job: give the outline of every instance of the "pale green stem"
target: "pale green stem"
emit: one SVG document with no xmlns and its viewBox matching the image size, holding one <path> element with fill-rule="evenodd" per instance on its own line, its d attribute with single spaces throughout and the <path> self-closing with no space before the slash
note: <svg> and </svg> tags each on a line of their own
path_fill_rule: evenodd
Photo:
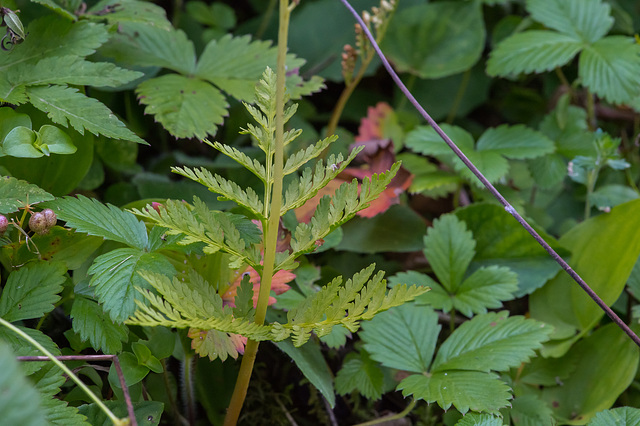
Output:
<svg viewBox="0 0 640 426">
<path fill-rule="evenodd" d="M 360 423 L 354 426 L 370 426 L 390 422 L 394 420 L 398 420 L 405 417 L 412 411 L 416 404 L 416 400 L 412 399 L 408 406 L 401 412 L 395 415 L 382 417 L 368 422 Z"/>
<path fill-rule="evenodd" d="M 40 344 L 30 336 L 12 324 L 1 318 L 0 319 L 0 324 L 10 329 L 35 347 L 46 356 L 54 363 L 90 397 L 95 403 L 111 420 L 115 426 L 124 426 L 130 424 L 129 418 L 121 419 L 116 416 L 106 406 L 76 375 L 52 354 Z"/>
<path fill-rule="evenodd" d="M 586 187 L 587 191 L 585 205 L 584 220 L 590 219 L 591 208 L 590 195 L 593 193 L 599 172 L 599 168 L 597 165 L 595 169 L 587 173 L 587 183 Z"/>
<path fill-rule="evenodd" d="M 258 300 L 256 309 L 255 320 L 256 324 L 264 324 L 274 269 L 281 205 L 282 205 L 284 134 L 284 109 L 286 68 L 285 67 L 289 21 L 291 9 L 287 0 L 280 0 L 280 12 L 278 42 L 278 51 L 276 73 L 277 78 L 276 89 L 276 130 L 275 140 L 272 194 L 267 224 L 264 228 L 264 261 Z M 236 424 L 245 399 L 258 349 L 259 342 L 248 339 L 231 401 L 224 422 L 224 426 L 231 426 Z M 267 157 L 267 162 L 272 161 Z"/>
</svg>

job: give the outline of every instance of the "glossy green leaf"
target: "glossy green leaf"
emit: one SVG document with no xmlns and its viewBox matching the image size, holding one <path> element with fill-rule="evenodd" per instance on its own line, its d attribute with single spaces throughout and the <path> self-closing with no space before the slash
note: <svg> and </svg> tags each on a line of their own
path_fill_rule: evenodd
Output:
<svg viewBox="0 0 640 426">
<path fill-rule="evenodd" d="M 94 137 L 90 132 L 82 135 L 76 132 L 68 132 L 77 150 L 74 154 L 64 155 L 56 155 L 34 159 L 11 158 L 7 157 L 0 158 L 0 165 L 6 168 L 15 177 L 37 185 L 41 188 L 54 195 L 61 196 L 69 194 L 79 183 L 87 173 L 93 161 L 94 149 L 93 145 Z"/>
<path fill-rule="evenodd" d="M 517 274 L 506 267 L 501 267 L 493 265 L 488 267 L 483 267 L 477 270 L 464 280 L 460 286 L 456 289 L 453 299 L 453 308 L 469 318 L 474 314 L 486 313 L 488 308 L 493 309 L 502 307 L 502 301 L 510 300 L 514 298 L 513 294 L 518 288 L 518 279 Z"/>
<path fill-rule="evenodd" d="M 136 91 L 141 103 L 146 105 L 145 112 L 152 115 L 173 135 L 180 138 L 191 138 L 195 137 L 202 139 L 209 135 L 214 135 L 219 125 L 223 123 L 223 116 L 227 115 L 228 104 L 221 92 L 210 84 L 197 78 L 183 76 L 175 74 L 168 74 L 163 76 L 148 80 L 139 85 Z"/>
<path fill-rule="evenodd" d="M 126 326 L 113 322 L 110 318 L 106 316 L 101 306 L 92 300 L 82 297 L 76 296 L 70 315 L 73 320 L 72 325 L 74 330 L 80 337 L 84 341 L 89 340 L 93 348 L 109 354 L 116 354 L 122 351 L 122 343 L 127 340 L 128 330 Z"/>
<path fill-rule="evenodd" d="M 31 129 L 32 125 L 29 115 L 16 112 L 13 108 L 7 107 L 0 107 L 0 147 L 1 149 L 2 143 L 9 132 L 16 127 L 22 126 Z M 0 156 L 2 156 L 2 151 L 0 148 Z"/>
<path fill-rule="evenodd" d="M 595 331 L 592 335 L 577 343 L 566 356 L 575 356 L 577 360 L 577 367 L 573 374 L 568 378 L 564 380 L 562 386 L 545 387 L 542 392 L 542 397 L 554 410 L 555 415 L 565 424 L 584 424 L 599 411 L 610 408 L 619 396 L 631 383 L 634 379 L 640 357 L 640 351 L 627 335 L 614 324 L 608 324 Z"/>
<path fill-rule="evenodd" d="M 78 89 L 55 85 L 47 86 L 27 87 L 27 93 L 32 104 L 37 108 L 47 113 L 51 120 L 66 127 L 70 124 L 79 133 L 84 134 L 85 129 L 96 135 L 103 135 L 111 138 L 128 140 L 140 143 L 147 144 L 131 131 L 103 104 L 78 92 Z"/>
<path fill-rule="evenodd" d="M 533 19 L 548 27 L 580 39 L 586 43 L 593 43 L 606 35 L 613 25 L 614 21 L 610 15 L 611 6 L 601 0 L 527 0 L 526 7 Z"/>
<path fill-rule="evenodd" d="M 470 68 L 478 61 L 484 47 L 485 31 L 480 3 L 476 2 L 443 2 L 439 3 L 430 3 L 412 7 L 399 11 L 389 25 L 388 33 L 382 42 L 383 49 L 400 72 L 409 72 L 423 78 L 439 78 L 459 73 Z"/>
<path fill-rule="evenodd" d="M 54 309 L 54 304 L 60 300 L 59 294 L 62 290 L 62 284 L 65 280 L 66 266 L 62 263 L 39 262 L 41 263 L 31 263 L 10 274 L 6 284 L 0 296 L 0 316 L 7 321 L 12 322 L 27 319 L 38 318 Z"/>
<path fill-rule="evenodd" d="M 208 43 L 199 59 L 195 72 L 195 76 L 209 81 L 239 100 L 252 101 L 255 93 L 255 86 L 267 65 L 275 69 L 275 48 L 271 48 L 271 42 L 257 40 L 252 42 L 249 36 L 238 37 L 234 38 L 228 35 L 218 40 L 213 40 Z"/>
<path fill-rule="evenodd" d="M 43 125 L 38 131 L 41 144 L 46 144 L 48 151 L 55 154 L 72 154 L 78 150 L 73 143 L 71 138 L 63 131 L 57 127 L 49 125 Z"/>
<path fill-rule="evenodd" d="M 335 378 L 336 392 L 340 395 L 345 395 L 357 391 L 366 398 L 370 400 L 376 400 L 380 398 L 383 392 L 384 376 L 378 364 L 374 362 L 366 352 L 360 350 L 359 354 L 352 353 L 347 356 Z"/>
<path fill-rule="evenodd" d="M 124 352 L 118 355 L 119 362 L 120 362 L 126 386 L 131 386 L 136 384 L 143 380 L 150 371 L 148 367 L 139 364 L 137 357 L 132 352 Z M 109 372 L 109 382 L 114 386 L 121 389 L 121 383 L 118 377 L 113 363 L 112 362 Z"/>
<path fill-rule="evenodd" d="M 30 426 L 44 426 L 48 425 L 43 408 L 39 402 L 40 396 L 32 384 L 29 383 L 22 372 L 14 355 L 6 343 L 0 341 L 0 363 L 3 367 L 0 371 L 0 410 L 2 414 L 2 421 L 7 424 Z"/>
<path fill-rule="evenodd" d="M 620 407 L 617 408 L 601 411 L 594 416 L 588 424 L 588 426 L 631 426 L 640 424 L 640 409 L 629 407 Z"/>
<path fill-rule="evenodd" d="M 395 205 L 384 213 L 371 218 L 355 218 L 342 226 L 344 234 L 342 240 L 336 249 L 364 253 L 371 253 L 388 251 L 393 252 L 408 252 L 422 249 L 422 236 L 426 230 L 424 222 L 414 211 L 405 206 Z"/>
<path fill-rule="evenodd" d="M 428 376 L 420 374 L 414 374 L 402 380 L 396 389 L 401 390 L 404 397 L 412 396 L 416 399 L 421 399 L 428 403 L 437 402 L 440 407 L 446 410 L 453 406 L 464 415 L 468 410 L 484 412 L 497 415 L 500 409 L 508 406 L 511 398 L 510 388 L 494 374 L 474 371 L 452 371 L 434 373 Z"/>
<path fill-rule="evenodd" d="M 640 95 L 640 77 L 636 71 L 640 66 L 640 46 L 631 37 L 617 36 L 610 36 L 598 41 L 584 49 L 580 56 L 579 74 L 582 84 L 590 89 L 595 94 L 611 103 L 622 104 L 627 104 Z"/>
<path fill-rule="evenodd" d="M 475 243 L 472 232 L 468 231 L 465 224 L 453 215 L 445 215 L 435 221 L 424 238 L 424 253 L 439 281 L 449 293 L 456 293 L 463 279 L 469 265 L 475 254 Z"/>
<path fill-rule="evenodd" d="M 335 407 L 335 394 L 333 385 L 332 374 L 321 352 L 319 344 L 312 342 L 308 342 L 304 345 L 300 347 L 295 347 L 291 340 L 285 340 L 280 342 L 276 342 L 275 345 L 289 356 L 304 375 L 320 392 L 324 396 L 331 407 Z"/>
<path fill-rule="evenodd" d="M 361 339 L 365 342 L 365 348 L 372 358 L 387 367 L 419 373 L 427 372 L 431 362 L 441 327 L 438 323 L 438 315 L 429 307 L 424 307 L 413 304 L 406 304 L 379 314 L 370 321 L 362 324 L 363 331 L 359 334 Z"/>
<path fill-rule="evenodd" d="M 6 155 L 14 157 L 31 158 L 38 158 L 44 155 L 41 151 L 34 147 L 33 145 L 36 140 L 36 133 L 27 127 L 19 126 L 11 130 L 4 139 L 2 147 Z"/>
<path fill-rule="evenodd" d="M 535 356 L 535 350 L 541 347 L 543 342 L 548 340 L 552 328 L 545 324 L 519 316 L 513 317 L 508 317 L 508 310 L 497 313 L 493 312 L 477 316 L 459 326 L 441 346 L 432 365 L 432 372 L 439 372 L 453 370 L 504 371 L 517 366 Z"/>
<path fill-rule="evenodd" d="M 149 288 L 148 283 L 139 275 L 139 271 L 147 271 L 159 273 L 169 277 L 175 275 L 175 269 L 165 257 L 157 253 L 147 253 L 133 248 L 124 248 L 111 251 L 96 258 L 88 273 L 93 275 L 90 284 L 95 287 L 95 293 L 104 310 L 108 312 L 112 320 L 119 322 L 123 322 L 136 311 L 136 299 L 144 303 L 146 299 L 133 287 Z"/>
<path fill-rule="evenodd" d="M 54 199 L 53 195 L 41 189 L 37 186 L 13 177 L 6 176 L 0 178 L 0 214 L 5 214 L 14 212 L 28 204 L 36 204 L 45 201 L 49 201 Z"/>
<path fill-rule="evenodd" d="M 518 275 L 518 289 L 514 294 L 518 297 L 530 293 L 543 285 L 548 280 L 555 276 L 560 269 L 556 262 L 548 256 L 547 252 L 525 231 L 513 217 L 500 206 L 486 203 L 477 203 L 455 211 L 456 216 L 464 221 L 473 233 L 476 243 L 476 254 L 472 267 L 495 265 L 508 267 Z M 544 239 L 556 249 L 560 251 L 560 247 L 554 239 L 534 224 L 534 228 L 542 235 Z"/>
<path fill-rule="evenodd" d="M 573 253 L 569 263 L 573 268 L 608 305 L 614 304 L 622 291 L 634 265 L 640 254 L 640 241 L 637 237 L 637 230 L 640 226 L 640 200 L 635 200 L 613 208 L 610 213 L 597 216 L 588 220 L 573 228 L 558 241 Z M 565 330 L 564 338 L 571 335 L 570 328 L 581 331 L 590 329 L 598 323 L 604 313 L 566 273 L 560 273 L 557 277 L 530 296 L 531 316 Z"/>
<path fill-rule="evenodd" d="M 120 209 L 110 204 L 102 204 L 96 199 L 91 199 L 78 194 L 77 198 L 71 197 L 62 198 L 48 204 L 56 213 L 59 220 L 67 221 L 67 225 L 77 231 L 119 242 L 128 246 L 143 249 L 149 248 L 149 242 L 146 228 L 143 222 L 139 220 L 131 213 Z"/>
<path fill-rule="evenodd" d="M 582 41 L 575 36 L 542 30 L 531 30 L 516 34 L 502 41 L 491 53 L 487 65 L 487 73 L 491 76 L 506 76 L 521 73 L 540 73 L 544 71 L 549 71 L 566 64 L 573 59 L 578 52 L 584 47 Z"/>
</svg>

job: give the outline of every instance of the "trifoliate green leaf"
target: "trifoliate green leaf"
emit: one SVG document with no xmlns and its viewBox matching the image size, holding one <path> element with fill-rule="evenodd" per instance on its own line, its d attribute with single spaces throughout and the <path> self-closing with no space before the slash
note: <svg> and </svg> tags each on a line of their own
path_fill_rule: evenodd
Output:
<svg viewBox="0 0 640 426">
<path fill-rule="evenodd" d="M 438 323 L 438 315 L 429 307 L 424 307 L 413 304 L 406 304 L 375 316 L 371 321 L 363 324 L 363 330 L 360 334 L 360 338 L 365 342 L 365 348 L 372 358 L 387 367 L 419 373 L 427 372 L 434 353 L 437 340 L 441 327 Z"/>
<path fill-rule="evenodd" d="M 640 409 L 629 407 L 620 407 L 599 412 L 594 416 L 588 424 L 588 426 L 631 426 L 640 424 Z"/>
<path fill-rule="evenodd" d="M 0 316 L 4 319 L 11 322 L 27 319 L 38 318 L 54 309 L 54 304 L 60 300 L 59 294 L 62 290 L 62 284 L 65 280 L 66 268 L 63 263 L 38 262 L 29 264 L 10 274 L 0 297 Z"/>
<path fill-rule="evenodd" d="M 382 394 L 384 381 L 384 375 L 377 363 L 375 363 L 365 351 L 361 351 L 357 354 L 353 353 L 348 354 L 341 368 L 336 375 L 335 380 L 336 392 L 340 395 L 345 395 L 357 391 L 369 400 L 376 400 L 380 398 Z"/>
<path fill-rule="evenodd" d="M 481 268 L 477 270 L 463 281 L 463 283 L 457 288 L 453 297 L 453 308 L 470 318 L 473 314 L 487 313 L 487 308 L 498 308 L 502 307 L 502 301 L 514 299 L 513 293 L 518 290 L 518 278 L 517 274 L 506 267 L 492 266 Z"/>
<path fill-rule="evenodd" d="M 56 197 L 41 189 L 36 185 L 8 176 L 0 177 L 0 214 L 6 214 L 15 212 L 28 205 L 33 205 L 41 202 L 53 200 Z"/>
<path fill-rule="evenodd" d="M 71 312 L 73 330 L 78 334 L 83 341 L 89 340 L 93 348 L 109 354 L 116 354 L 122 351 L 122 342 L 127 341 L 128 329 L 125 325 L 114 323 L 110 318 L 106 316 L 101 306 L 94 301 L 83 297 L 76 296 Z"/>
<path fill-rule="evenodd" d="M 637 71 L 640 66 L 640 47 L 633 38 L 620 36 L 610 36 L 598 41 L 592 45 L 586 46 L 580 56 L 579 75 L 583 85 L 590 89 L 593 93 L 612 103 L 620 104 L 631 103 L 635 97 L 640 96 L 640 76 Z"/>
<path fill-rule="evenodd" d="M 210 84 L 197 78 L 173 74 L 168 74 L 142 82 L 137 88 L 136 92 L 141 103 L 146 105 L 145 113 L 154 115 L 155 119 L 162 124 L 164 128 L 174 136 L 180 138 L 191 138 L 196 137 L 200 139 L 216 133 L 218 126 L 223 123 L 223 116 L 227 115 L 228 104 L 221 92 Z"/>
<path fill-rule="evenodd" d="M 428 403 L 437 402 L 440 407 L 446 410 L 453 406 L 463 414 L 470 410 L 499 415 L 499 410 L 509 405 L 511 397 L 509 386 L 501 381 L 495 374 L 472 371 L 452 371 L 432 373 L 428 376 L 417 374 L 412 375 L 401 381 L 397 388 L 402 391 L 403 396 L 412 396 L 416 399 L 421 399 Z"/>
<path fill-rule="evenodd" d="M 427 275 L 414 271 L 401 272 L 389 278 L 390 287 L 403 283 L 429 287 L 429 291 L 416 298 L 416 304 L 421 305 L 427 305 L 445 312 L 449 312 L 453 307 L 453 301 L 451 295 L 439 284 Z"/>
<path fill-rule="evenodd" d="M 209 81 L 239 100 L 250 101 L 254 100 L 255 86 L 267 65 L 275 69 L 275 48 L 271 47 L 271 43 L 267 41 L 251 41 L 250 36 L 234 37 L 226 35 L 220 39 L 209 42 L 199 59 L 195 72 L 196 76 Z"/>
<path fill-rule="evenodd" d="M 441 372 L 451 370 L 504 371 L 512 367 L 517 366 L 535 356 L 534 350 L 540 348 L 548 338 L 553 328 L 544 323 L 518 316 L 509 318 L 507 310 L 497 313 L 489 313 L 477 316 L 459 326 L 443 344 L 440 348 L 432 366 L 432 372 Z"/>
<path fill-rule="evenodd" d="M 145 281 L 139 275 L 140 271 L 153 271 L 171 276 L 175 275 L 176 271 L 169 261 L 163 256 L 157 253 L 149 253 L 133 248 L 122 248 L 111 251 L 96 258 L 88 273 L 92 275 L 90 286 L 95 286 L 95 293 L 104 310 L 109 313 L 111 319 L 118 322 L 123 322 L 136 311 L 136 300 L 144 301 L 143 297 L 134 287 L 149 288 Z"/>
<path fill-rule="evenodd" d="M 480 4 L 476 2 L 457 3 L 453 2 L 423 4 L 404 9 L 391 21 L 387 34 L 383 41 L 383 48 L 399 71 L 412 73 L 424 78 L 438 78 L 459 73 L 470 68 L 478 61 L 484 48 L 485 32 Z M 410 39 L 414 41 L 410 46 L 406 41 Z"/>
<path fill-rule="evenodd" d="M 534 158 L 553 151 L 554 147 L 553 142 L 540 133 L 521 125 L 511 127 L 504 125 L 497 128 L 489 128 L 480 138 L 475 148 L 472 136 L 466 130 L 453 126 L 446 125 L 443 129 L 458 147 L 468 158 L 484 175 L 490 182 L 494 183 L 507 174 L 510 166 L 506 158 L 513 159 Z M 460 159 L 453 152 L 432 127 L 421 126 L 408 134 L 406 144 L 411 149 L 422 154 L 434 156 L 454 167 L 458 173 L 465 177 L 478 186 L 482 184 Z"/>
<path fill-rule="evenodd" d="M 55 123 L 68 127 L 69 123 L 79 133 L 84 134 L 85 129 L 96 135 L 102 135 L 116 139 L 123 139 L 145 144 L 147 143 L 132 132 L 103 104 L 78 92 L 75 88 L 54 85 L 50 86 L 27 87 L 27 94 L 32 104 L 37 108 L 47 113 L 48 117 Z"/>
<path fill-rule="evenodd" d="M 455 426 L 503 426 L 503 420 L 501 417 L 497 417 L 485 414 L 467 413 L 462 419 L 457 422 Z"/>
<path fill-rule="evenodd" d="M 0 402 L 0 411 L 2 414 L 3 422 L 7 424 L 31 426 L 42 426 L 49 425 L 45 417 L 45 413 L 40 403 L 40 395 L 28 381 L 25 377 L 19 366 L 14 354 L 6 343 L 0 341 L 0 364 L 4 367 L 0 369 Z"/>
<path fill-rule="evenodd" d="M 101 49 L 101 53 L 106 56 L 113 57 L 120 62 L 140 66 L 152 66 L 170 69 L 188 75 L 192 75 L 196 67 L 196 58 L 194 46 L 183 31 L 172 27 L 166 29 L 153 25 L 140 25 L 134 22 L 124 23 L 118 22 L 118 33 Z"/>
<path fill-rule="evenodd" d="M 77 198 L 71 197 L 60 198 L 48 204 L 56 213 L 59 219 L 67 222 L 67 226 L 88 234 L 119 242 L 131 247 L 135 247 L 141 250 L 149 248 L 148 236 L 145 225 L 132 214 L 109 204 L 103 204 L 96 200 L 78 194 Z"/>
<path fill-rule="evenodd" d="M 532 30 L 516 34 L 502 41 L 491 53 L 487 65 L 487 73 L 491 76 L 507 76 L 512 74 L 550 71 L 571 61 L 584 46 L 583 42 L 575 36 L 542 30 Z"/>
<path fill-rule="evenodd" d="M 581 40 L 586 43 L 593 43 L 606 35 L 614 24 L 614 19 L 610 16 L 611 6 L 601 0 L 527 0 L 526 7 L 533 19 L 541 23 L 547 27 L 572 36 Z"/>
<path fill-rule="evenodd" d="M 462 282 L 467 269 L 475 254 L 475 243 L 472 233 L 467 230 L 466 224 L 458 219 L 453 215 L 445 215 L 435 221 L 424 238 L 425 249 L 424 253 L 440 282 L 447 291 L 455 293 Z"/>
</svg>

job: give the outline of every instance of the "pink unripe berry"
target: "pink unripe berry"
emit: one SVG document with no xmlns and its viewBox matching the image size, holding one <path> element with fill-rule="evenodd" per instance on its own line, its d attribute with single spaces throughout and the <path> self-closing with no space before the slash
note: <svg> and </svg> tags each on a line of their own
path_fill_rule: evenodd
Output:
<svg viewBox="0 0 640 426">
<path fill-rule="evenodd" d="M 4 215 L 0 215 L 0 235 L 4 233 L 7 230 L 8 226 L 8 220 Z"/>
</svg>

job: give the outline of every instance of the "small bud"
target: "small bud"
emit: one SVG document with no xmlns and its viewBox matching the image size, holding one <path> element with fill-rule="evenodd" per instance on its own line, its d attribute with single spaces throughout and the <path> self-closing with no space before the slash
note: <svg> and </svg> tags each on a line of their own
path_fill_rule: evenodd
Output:
<svg viewBox="0 0 640 426">
<path fill-rule="evenodd" d="M 43 235 L 49 232 L 49 228 L 47 225 L 47 220 L 45 216 L 42 212 L 33 213 L 29 221 L 29 226 L 32 231 L 39 235 Z"/>
<path fill-rule="evenodd" d="M 5 233 L 8 227 L 8 220 L 5 215 L 0 215 L 0 235 Z"/>
<path fill-rule="evenodd" d="M 49 229 L 57 224 L 57 216 L 53 210 L 48 208 L 46 209 L 45 209 L 41 212 L 44 216 L 46 220 L 46 224 Z"/>
</svg>

